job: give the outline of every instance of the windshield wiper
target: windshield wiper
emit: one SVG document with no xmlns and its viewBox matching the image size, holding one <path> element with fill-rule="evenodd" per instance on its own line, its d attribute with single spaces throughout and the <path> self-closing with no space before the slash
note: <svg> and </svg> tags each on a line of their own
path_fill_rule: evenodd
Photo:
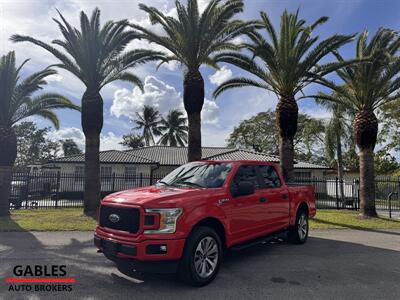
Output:
<svg viewBox="0 0 400 300">
<path fill-rule="evenodd" d="M 167 186 L 170 186 L 170 184 L 162 180 L 161 180 L 156 183 L 158 184 L 160 184 L 158 183 L 163 184 Z"/>
</svg>

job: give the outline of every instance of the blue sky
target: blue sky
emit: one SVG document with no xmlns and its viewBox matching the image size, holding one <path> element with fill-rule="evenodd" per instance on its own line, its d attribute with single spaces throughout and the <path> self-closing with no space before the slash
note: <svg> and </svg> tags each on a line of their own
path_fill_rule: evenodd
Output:
<svg viewBox="0 0 400 300">
<path fill-rule="evenodd" d="M 101 17 L 102 23 L 108 20 L 128 19 L 146 26 L 150 26 L 146 15 L 138 9 L 138 3 L 151 4 L 174 16 L 173 0 L 124 0 L 104 1 L 80 0 L 66 1 L 56 0 L 4 1 L 0 2 L 1 29 L 0 36 L 1 40 L 0 49 L 2 55 L 11 50 L 15 50 L 19 62 L 27 58 L 32 58 L 24 69 L 23 76 L 55 62 L 54 58 L 43 50 L 29 44 L 13 44 L 8 39 L 11 34 L 15 33 L 31 35 L 48 42 L 61 36 L 51 18 L 57 16 L 55 8 L 59 9 L 71 23 L 78 26 L 78 15 L 81 10 L 91 13 L 95 6 L 99 7 L 102 13 Z M 324 38 L 336 33 L 349 34 L 360 32 L 367 28 L 372 35 L 380 26 L 400 29 L 400 1 L 392 0 L 316 0 L 299 1 L 293 0 L 245 0 L 245 11 L 240 17 L 244 19 L 258 18 L 260 9 L 267 12 L 276 27 L 284 8 L 293 11 L 300 7 L 300 16 L 311 22 L 324 15 L 330 17 L 329 21 L 318 29 L 315 33 Z M 170 109 L 182 106 L 182 69 L 177 64 L 161 67 L 157 72 L 154 64 L 149 64 L 134 70 L 145 83 L 146 90 L 144 94 L 139 93 L 138 89 L 128 84 L 117 82 L 108 86 L 101 91 L 104 101 L 104 127 L 102 132 L 101 149 L 122 149 L 118 142 L 123 134 L 127 134 L 133 125 L 128 119 L 145 104 L 155 104 L 164 114 Z M 276 96 L 254 88 L 246 88 L 228 91 L 215 101 L 211 95 L 217 83 L 232 76 L 244 75 L 243 72 L 231 66 L 224 66 L 220 72 L 205 67 L 201 69 L 206 85 L 206 103 L 203 115 L 203 144 L 207 146 L 224 146 L 227 138 L 234 126 L 258 112 L 276 107 Z M 80 125 L 80 113 L 68 111 L 59 111 L 61 130 L 52 132 L 50 136 L 55 139 L 74 138 L 81 147 L 84 141 Z M 60 74 L 52 77 L 47 91 L 56 91 L 69 97 L 78 104 L 85 87 L 68 73 L 60 71 Z M 329 114 L 311 100 L 306 99 L 299 102 L 300 111 L 319 118 L 328 118 Z M 352 57 L 354 52 L 354 43 L 342 48 L 341 53 L 347 57 Z M 307 90 L 308 95 L 322 89 L 318 86 L 310 86 Z M 148 46 L 143 42 L 134 42 L 129 47 L 143 47 Z M 40 126 L 50 126 L 46 121 L 35 119 Z M 207 4 L 208 0 L 199 0 L 201 7 Z"/>
</svg>

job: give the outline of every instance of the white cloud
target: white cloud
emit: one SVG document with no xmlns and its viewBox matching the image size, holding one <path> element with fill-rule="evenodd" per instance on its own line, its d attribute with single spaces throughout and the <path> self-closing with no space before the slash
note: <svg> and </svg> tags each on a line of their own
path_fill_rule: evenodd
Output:
<svg viewBox="0 0 400 300">
<path fill-rule="evenodd" d="M 233 74 L 231 70 L 225 66 L 223 66 L 220 70 L 216 71 L 213 75 L 209 76 L 209 79 L 211 83 L 215 85 L 219 85 L 231 78 Z"/>
<path fill-rule="evenodd" d="M 215 101 L 211 101 L 207 99 L 206 98 L 204 103 L 201 118 L 202 116 L 203 123 L 208 124 L 217 124 L 219 121 L 219 108 L 216 102 Z"/>
<path fill-rule="evenodd" d="M 47 137 L 54 141 L 58 141 L 68 139 L 74 140 L 81 150 L 82 148 L 83 152 L 85 148 L 85 137 L 83 132 L 80 128 L 72 127 L 66 127 L 59 130 L 53 130 L 48 133 Z M 122 137 L 116 135 L 112 132 L 108 132 L 105 134 L 101 133 L 100 138 L 100 151 L 113 150 L 122 150 L 125 148 L 119 144 L 122 140 Z"/>
<path fill-rule="evenodd" d="M 59 74 L 55 74 L 51 75 L 47 77 L 46 76 L 46 81 L 51 82 L 59 82 L 63 80 L 63 76 Z"/>
<path fill-rule="evenodd" d="M 157 108 L 162 114 L 166 114 L 170 109 L 179 109 L 184 110 L 182 95 L 174 87 L 169 85 L 163 81 L 153 76 L 146 76 L 144 83 L 144 93 L 142 93 L 138 87 L 135 87 L 132 92 L 127 89 L 120 89 L 115 92 L 113 103 L 110 109 L 111 115 L 118 117 L 124 116 L 130 118 L 134 118 L 136 113 L 142 109 L 144 105 L 151 105 Z M 218 123 L 218 115 L 219 107 L 215 102 L 205 99 L 202 114 L 203 124 L 214 124 Z"/>
</svg>

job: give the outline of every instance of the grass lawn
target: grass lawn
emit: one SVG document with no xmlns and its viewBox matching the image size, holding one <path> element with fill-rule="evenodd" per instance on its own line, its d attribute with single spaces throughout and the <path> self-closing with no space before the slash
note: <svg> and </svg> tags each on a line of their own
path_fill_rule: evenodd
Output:
<svg viewBox="0 0 400 300">
<path fill-rule="evenodd" d="M 94 230 L 97 222 L 92 218 L 83 215 L 83 210 L 75 208 L 67 208 L 63 209 L 35 209 L 12 211 L 11 217 L 0 217 L 0 231 L 23 231 L 27 230 L 34 231 L 64 231 L 68 230 L 77 231 Z"/>
<path fill-rule="evenodd" d="M 94 230 L 97 221 L 89 217 L 83 216 L 82 209 L 70 208 L 72 209 L 51 209 L 25 210 L 13 211 L 10 218 L 0 218 L 0 231 L 23 231 L 27 230 L 34 231 L 66 231 L 64 230 L 89 231 Z M 361 219 L 356 211 L 340 210 L 321 210 L 317 211 L 316 217 L 310 221 L 310 225 L 311 229 L 333 229 L 350 228 L 363 230 L 378 229 L 400 229 L 400 220 L 384 218 L 368 219 Z"/>
<path fill-rule="evenodd" d="M 322 210 L 317 210 L 317 214 L 314 218 L 310 220 L 310 225 L 311 229 L 340 229 L 347 228 L 358 229 L 362 230 L 379 229 L 400 229 L 400 219 L 395 219 L 383 218 L 383 217 L 367 219 L 361 218 L 359 216 L 359 212 L 355 211 L 345 210 Z"/>
</svg>

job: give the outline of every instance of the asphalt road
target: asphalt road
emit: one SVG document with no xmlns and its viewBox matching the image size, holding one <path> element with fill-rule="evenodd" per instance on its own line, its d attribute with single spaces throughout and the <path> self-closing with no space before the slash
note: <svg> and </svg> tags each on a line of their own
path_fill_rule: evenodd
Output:
<svg viewBox="0 0 400 300">
<path fill-rule="evenodd" d="M 0 233 L 0 299 L 164 299 L 310 299 L 399 299 L 400 291 L 400 230 L 375 232 L 350 230 L 311 231 L 311 236 L 306 245 L 296 246 L 284 243 L 261 245 L 228 254 L 216 280 L 208 286 L 201 288 L 194 288 L 183 285 L 171 275 L 143 275 L 133 279 L 123 275 L 92 246 L 92 232 L 14 233 Z M 72 292 L 9 292 L 10 284 L 4 282 L 4 278 L 13 276 L 12 269 L 17 265 L 56 265 L 63 264 L 67 266 L 68 277 L 75 277 L 78 281 L 72 285 Z"/>
</svg>

